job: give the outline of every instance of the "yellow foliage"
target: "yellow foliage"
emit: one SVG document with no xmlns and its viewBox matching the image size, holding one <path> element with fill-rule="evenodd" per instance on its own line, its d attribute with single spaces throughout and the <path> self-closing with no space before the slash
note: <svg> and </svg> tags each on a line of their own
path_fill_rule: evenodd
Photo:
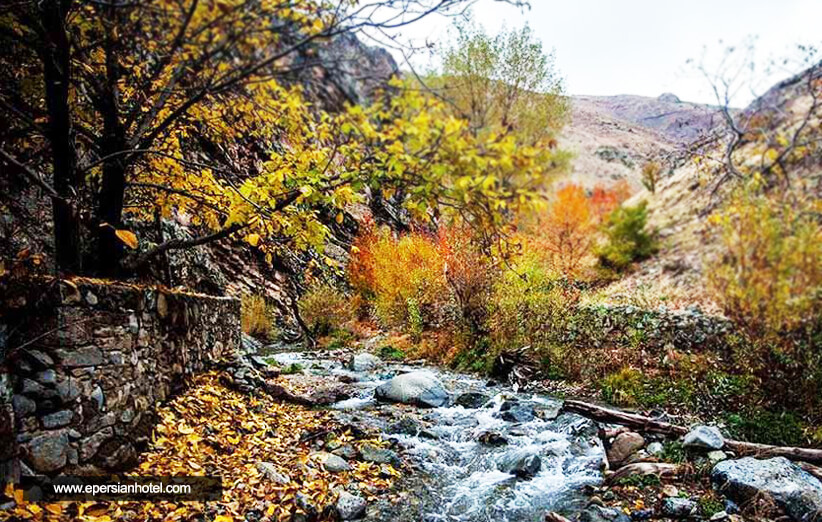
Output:
<svg viewBox="0 0 822 522">
<path fill-rule="evenodd" d="M 753 334 L 771 336 L 818 324 L 822 317 L 822 226 L 819 220 L 819 202 L 809 195 L 793 193 L 761 193 L 755 184 L 737 190 L 722 211 L 714 215 L 710 221 L 721 238 L 722 250 L 719 255 L 709 261 L 707 271 L 709 286 L 727 315 Z"/>
<path fill-rule="evenodd" d="M 337 430 L 337 439 L 344 443 L 379 445 L 379 441 L 354 441 L 350 433 L 336 427 L 327 412 L 309 410 L 299 406 L 274 401 L 266 396 L 250 397 L 229 390 L 221 385 L 219 375 L 210 373 L 196 377 L 191 387 L 158 412 L 160 420 L 154 431 L 150 448 L 141 458 L 136 470 L 142 475 L 198 475 L 221 476 L 225 495 L 219 502 L 74 502 L 40 505 L 30 503 L 17 506 L 12 514 L 15 520 L 43 520 L 42 509 L 51 514 L 48 520 L 189 520 L 202 519 L 243 520 L 262 502 L 267 508 L 266 517 L 280 521 L 292 520 L 301 510 L 297 502 L 297 493 L 305 494 L 323 514 L 336 500 L 335 489 L 357 482 L 364 497 L 371 499 L 390 487 L 392 479 L 382 478 L 379 464 L 359 463 L 350 471 L 332 474 L 310 458 L 313 451 L 308 443 L 301 441 L 305 434 L 328 429 Z M 263 476 L 256 466 L 257 462 L 268 462 L 291 480 L 286 484 L 278 484 Z M 386 473 L 394 478 L 399 473 L 388 465 Z"/>
<path fill-rule="evenodd" d="M 241 317 L 242 331 L 247 334 L 256 337 L 265 338 L 269 338 L 272 334 L 273 327 L 271 314 L 270 314 L 264 297 L 252 295 L 243 295 L 241 302 Z"/>
</svg>

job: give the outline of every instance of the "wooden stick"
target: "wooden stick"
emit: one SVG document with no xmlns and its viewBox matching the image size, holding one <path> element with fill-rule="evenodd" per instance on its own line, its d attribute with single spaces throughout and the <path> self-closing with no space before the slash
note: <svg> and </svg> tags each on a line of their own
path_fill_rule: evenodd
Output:
<svg viewBox="0 0 822 522">
<path fill-rule="evenodd" d="M 561 412 L 575 413 L 593 419 L 597 421 L 624 425 L 640 431 L 660 433 L 671 436 L 682 436 L 689 432 L 688 428 L 660 421 L 644 416 L 579 401 L 566 400 L 562 408 Z M 761 458 L 780 456 L 793 460 L 822 464 L 822 449 L 766 445 L 762 444 L 726 439 L 725 447 L 740 455 L 749 455 Z"/>
</svg>

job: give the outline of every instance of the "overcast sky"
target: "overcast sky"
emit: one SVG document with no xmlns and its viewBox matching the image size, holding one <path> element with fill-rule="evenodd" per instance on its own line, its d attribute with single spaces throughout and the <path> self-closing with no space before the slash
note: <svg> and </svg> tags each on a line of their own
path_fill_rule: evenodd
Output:
<svg viewBox="0 0 822 522">
<path fill-rule="evenodd" d="M 504 24 L 511 29 L 528 23 L 547 49 L 555 49 L 558 67 L 565 78 L 568 92 L 572 94 L 603 95 L 632 94 L 656 96 L 664 92 L 672 92 L 684 100 L 709 103 L 715 101 L 705 80 L 686 63 L 688 59 L 700 59 L 706 46 L 710 50 L 708 62 L 721 55 L 720 50 L 730 44 L 739 44 L 754 35 L 757 39 L 757 57 L 763 61 L 791 53 L 797 43 L 819 45 L 822 40 L 822 0 L 692 0 L 688 1 L 638 0 L 531 0 L 531 9 L 526 11 L 492 0 L 478 0 L 473 9 L 474 19 L 492 34 Z M 441 42 L 447 38 L 450 21 L 442 17 L 430 17 L 403 30 L 403 37 L 419 44 L 426 41 Z M 736 97 L 734 104 L 740 106 L 750 102 L 751 94 L 746 91 Z M 418 65 L 426 60 L 419 56 L 413 60 Z M 398 61 L 402 61 L 402 55 L 395 52 Z M 780 78 L 768 78 L 768 84 Z"/>
</svg>

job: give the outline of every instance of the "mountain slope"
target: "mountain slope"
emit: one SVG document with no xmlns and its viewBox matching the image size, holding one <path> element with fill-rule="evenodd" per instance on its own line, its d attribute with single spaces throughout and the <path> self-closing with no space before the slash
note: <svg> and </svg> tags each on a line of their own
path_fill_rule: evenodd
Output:
<svg viewBox="0 0 822 522">
<path fill-rule="evenodd" d="M 573 96 L 571 121 L 566 126 L 559 138 L 561 146 L 575 154 L 572 169 L 568 179 L 587 187 L 599 184 L 608 185 L 624 179 L 635 192 L 641 188 L 641 168 L 646 162 L 668 156 L 694 139 L 707 133 L 718 121 L 718 112 L 710 106 L 681 102 L 673 94 L 665 94 L 657 98 L 628 95 L 610 96 Z"/>
<path fill-rule="evenodd" d="M 716 186 L 725 171 L 723 158 L 726 144 L 724 133 L 714 133 L 714 137 L 707 137 L 692 144 L 679 153 L 676 164 L 665 173 L 654 195 L 643 189 L 633 196 L 625 205 L 648 201 L 649 225 L 657 229 L 661 239 L 661 249 L 658 255 L 641 264 L 638 270 L 610 286 L 604 293 L 608 300 L 655 306 L 662 303 L 675 307 L 695 305 L 706 311 L 717 311 L 705 289 L 703 273 L 705 261 L 719 253 L 719 245 L 707 224 L 708 217 L 721 206 L 734 185 L 733 180 L 725 182 L 717 191 Z M 776 136 L 790 136 L 799 128 L 812 103 L 807 86 L 813 85 L 818 97 L 822 96 L 822 64 L 776 85 L 737 115 L 737 121 L 751 125 L 750 141 L 739 149 L 736 161 L 758 168 L 765 149 L 762 140 L 770 139 L 778 143 Z M 793 181 L 793 189 L 813 198 L 822 198 L 822 151 L 811 145 L 802 161 L 788 163 L 788 172 Z M 822 137 L 822 111 L 818 110 L 805 126 L 801 141 L 817 144 Z"/>
</svg>

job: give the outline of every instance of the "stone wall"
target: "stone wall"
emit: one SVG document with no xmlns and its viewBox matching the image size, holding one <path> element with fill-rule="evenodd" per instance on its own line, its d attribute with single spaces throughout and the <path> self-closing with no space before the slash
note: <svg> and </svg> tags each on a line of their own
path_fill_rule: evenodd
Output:
<svg viewBox="0 0 822 522">
<path fill-rule="evenodd" d="M 574 321 L 569 325 L 567 341 L 573 344 L 583 344 L 596 346 L 634 346 L 643 348 L 653 352 L 658 352 L 669 346 L 686 351 L 709 351 L 719 353 L 725 352 L 728 347 L 728 335 L 733 333 L 733 323 L 722 317 L 704 314 L 699 309 L 671 310 L 662 308 L 650 310 L 628 305 L 582 305 L 575 312 Z"/>
<path fill-rule="evenodd" d="M 85 280 L 53 281 L 4 289 L 0 327 L 0 350 L 5 364 L 0 368 L 0 471 L 6 475 L 28 474 L 95 473 L 127 469 L 134 464 L 141 448 L 145 445 L 155 422 L 155 408 L 183 385 L 187 377 L 232 354 L 240 345 L 240 302 L 234 298 L 205 296 L 123 284 L 105 284 Z"/>
</svg>

